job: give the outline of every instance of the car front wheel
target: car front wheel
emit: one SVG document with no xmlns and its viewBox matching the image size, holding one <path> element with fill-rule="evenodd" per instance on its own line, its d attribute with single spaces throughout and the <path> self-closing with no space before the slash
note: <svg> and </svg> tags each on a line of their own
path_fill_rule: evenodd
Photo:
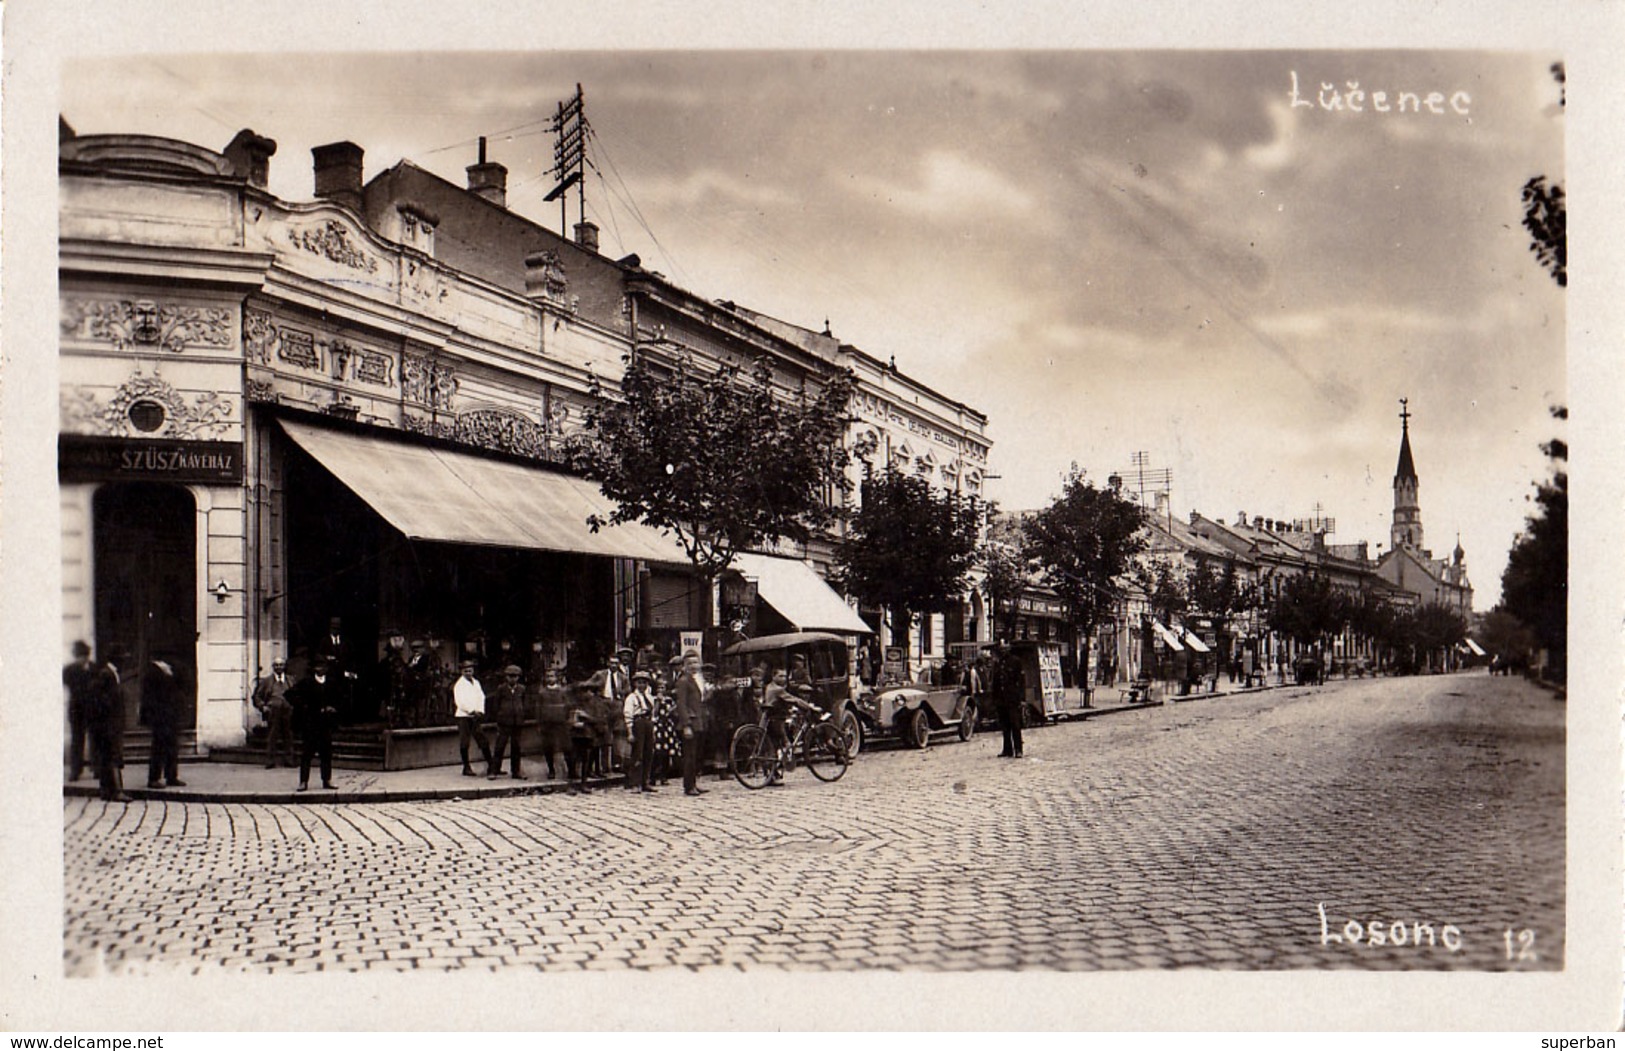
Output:
<svg viewBox="0 0 1625 1051">
<path fill-rule="evenodd" d="M 911 714 L 907 727 L 907 740 L 915 749 L 924 749 L 928 746 L 930 737 L 930 726 L 929 717 L 923 706 Z"/>
<path fill-rule="evenodd" d="M 844 744 L 848 760 L 855 759 L 861 750 L 864 742 L 864 735 L 862 722 L 852 710 L 846 708 L 838 718 L 838 728 Z"/>
</svg>

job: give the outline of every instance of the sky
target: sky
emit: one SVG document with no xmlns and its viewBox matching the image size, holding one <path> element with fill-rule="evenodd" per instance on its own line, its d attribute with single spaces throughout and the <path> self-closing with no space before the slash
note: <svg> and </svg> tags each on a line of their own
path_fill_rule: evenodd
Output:
<svg viewBox="0 0 1625 1051">
<path fill-rule="evenodd" d="M 580 83 L 593 132 L 586 202 L 608 256 L 633 253 L 686 289 L 833 334 L 989 416 L 991 494 L 1007 508 L 1039 507 L 1054 496 L 1073 462 L 1100 483 L 1144 452 L 1149 467 L 1170 470 L 1174 514 L 1335 519 L 1333 542 L 1387 547 L 1402 398 L 1408 399 L 1425 539 L 1439 558 L 1463 544 L 1479 610 L 1495 604 L 1506 553 L 1549 466 L 1538 446 L 1561 432 L 1548 407 L 1566 403 L 1565 294 L 1529 253 L 1518 191 L 1533 174 L 1564 180 L 1565 129 L 1553 53 L 1496 51 L 670 50 L 139 55 L 64 62 L 59 109 L 79 133 L 154 133 L 220 149 L 244 126 L 277 140 L 269 189 L 290 201 L 311 198 L 310 147 L 347 138 L 366 150 L 366 179 L 405 157 L 460 184 L 484 134 L 489 158 L 508 167 L 508 207 L 557 229 L 547 119 Z M 1394 111 L 1399 92 L 1439 93 L 1441 113 Z"/>
</svg>

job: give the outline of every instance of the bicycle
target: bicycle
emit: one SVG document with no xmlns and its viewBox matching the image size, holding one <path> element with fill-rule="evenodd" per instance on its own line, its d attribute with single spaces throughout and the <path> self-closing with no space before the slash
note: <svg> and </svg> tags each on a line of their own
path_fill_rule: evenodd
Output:
<svg viewBox="0 0 1625 1051">
<path fill-rule="evenodd" d="M 741 726 L 734 732 L 729 751 L 730 769 L 741 785 L 752 790 L 763 788 L 796 765 L 798 752 L 802 761 L 820 781 L 833 782 L 843 776 L 850 762 L 843 736 L 826 711 L 817 722 L 809 722 L 798 713 L 793 714 L 795 728 L 782 755 L 775 747 L 768 729 L 768 713 L 764 709 L 756 723 Z"/>
</svg>

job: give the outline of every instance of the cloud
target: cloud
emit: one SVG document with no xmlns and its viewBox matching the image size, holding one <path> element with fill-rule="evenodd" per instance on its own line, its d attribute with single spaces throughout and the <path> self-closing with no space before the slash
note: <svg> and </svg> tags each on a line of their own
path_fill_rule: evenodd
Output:
<svg viewBox="0 0 1625 1051">
<path fill-rule="evenodd" d="M 873 176 L 860 176 L 841 182 L 852 194 L 883 203 L 910 215 L 936 220 L 961 219 L 967 216 L 995 213 L 1014 218 L 1029 218 L 1036 210 L 1036 199 L 1019 184 L 1000 172 L 974 161 L 960 153 L 935 148 L 921 157 L 910 181 L 888 180 Z"/>
</svg>

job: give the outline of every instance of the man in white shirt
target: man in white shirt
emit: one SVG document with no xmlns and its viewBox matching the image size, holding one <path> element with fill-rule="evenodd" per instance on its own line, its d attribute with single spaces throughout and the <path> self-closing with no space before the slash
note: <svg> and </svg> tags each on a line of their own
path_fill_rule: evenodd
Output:
<svg viewBox="0 0 1625 1051">
<path fill-rule="evenodd" d="M 470 764 L 469 747 L 471 739 L 476 740 L 487 767 L 491 768 L 492 754 L 482 726 L 485 716 L 485 692 L 475 675 L 475 661 L 465 659 L 460 665 L 460 675 L 453 688 L 454 713 L 459 729 L 459 745 L 463 776 L 477 776 Z"/>
<path fill-rule="evenodd" d="M 632 687 L 624 702 L 623 713 L 628 730 L 631 749 L 626 775 L 626 790 L 650 793 L 657 791 L 649 783 L 649 775 L 653 757 L 653 721 L 654 701 L 650 692 L 651 677 L 646 671 L 638 671 L 631 677 Z"/>
</svg>

